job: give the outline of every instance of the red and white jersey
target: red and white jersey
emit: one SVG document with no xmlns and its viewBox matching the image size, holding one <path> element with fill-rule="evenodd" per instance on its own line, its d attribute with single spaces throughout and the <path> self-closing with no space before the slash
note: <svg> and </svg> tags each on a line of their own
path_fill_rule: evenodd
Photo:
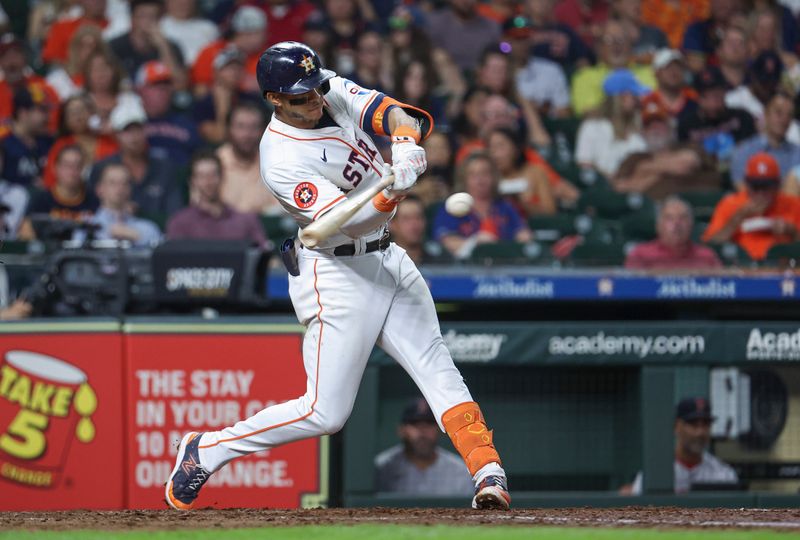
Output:
<svg viewBox="0 0 800 540">
<path fill-rule="evenodd" d="M 376 91 L 363 89 L 348 80 L 337 76 L 330 80 L 330 90 L 324 95 L 324 108 L 337 125 L 312 129 L 302 129 L 290 126 L 273 116 L 260 142 L 260 163 L 262 179 L 268 188 L 302 228 L 344 199 L 347 193 L 356 193 L 380 181 L 383 161 L 370 135 L 386 135 L 388 108 L 398 102 Z M 353 241 L 340 232 L 321 243 L 319 247 L 324 249 Z M 366 242 L 381 237 L 384 225 L 364 235 Z"/>
</svg>

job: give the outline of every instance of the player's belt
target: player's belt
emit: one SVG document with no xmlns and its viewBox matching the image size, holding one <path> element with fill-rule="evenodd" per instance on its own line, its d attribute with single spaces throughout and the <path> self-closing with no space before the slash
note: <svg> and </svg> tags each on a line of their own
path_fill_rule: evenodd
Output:
<svg viewBox="0 0 800 540">
<path fill-rule="evenodd" d="M 390 238 L 388 234 L 385 234 L 379 239 L 371 241 L 366 244 L 365 253 L 373 252 L 378 250 L 382 251 L 388 248 L 390 243 Z M 333 253 L 336 256 L 352 256 L 356 254 L 356 248 L 354 244 L 344 244 L 334 248 Z"/>
</svg>

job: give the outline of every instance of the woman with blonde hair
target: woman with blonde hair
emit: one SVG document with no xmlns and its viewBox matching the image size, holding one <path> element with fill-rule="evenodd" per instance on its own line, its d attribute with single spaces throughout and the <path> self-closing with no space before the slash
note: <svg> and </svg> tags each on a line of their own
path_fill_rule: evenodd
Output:
<svg viewBox="0 0 800 540">
<path fill-rule="evenodd" d="M 86 24 L 77 29 L 70 40 L 66 64 L 55 68 L 47 75 L 46 80 L 56 91 L 61 102 L 80 93 L 84 87 L 85 77 L 85 70 L 89 57 L 98 50 L 108 51 L 108 47 L 103 40 L 100 28 L 96 26 Z"/>
<path fill-rule="evenodd" d="M 577 136 L 575 159 L 579 166 L 596 170 L 608 178 L 613 177 L 624 159 L 630 154 L 647 150 L 647 145 L 641 134 L 639 112 L 639 98 L 650 91 L 638 82 L 632 72 L 623 69 L 614 72 L 606 78 L 603 87 L 606 97 L 599 117 L 587 118 L 580 125 Z"/>
</svg>

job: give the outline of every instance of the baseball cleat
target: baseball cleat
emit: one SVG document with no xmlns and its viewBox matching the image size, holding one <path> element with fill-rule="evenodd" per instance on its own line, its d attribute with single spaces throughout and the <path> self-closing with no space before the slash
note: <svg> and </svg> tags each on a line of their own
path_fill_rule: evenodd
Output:
<svg viewBox="0 0 800 540">
<path fill-rule="evenodd" d="M 176 459 L 176 464 L 166 483 L 165 496 L 167 504 L 177 510 L 191 510 L 200 490 L 211 474 L 202 467 L 199 462 L 199 452 L 198 447 L 202 433 L 191 432 L 185 435 L 182 439 L 179 446 Z"/>
<path fill-rule="evenodd" d="M 472 508 L 483 510 L 509 510 L 511 499 L 507 486 L 506 480 L 503 476 L 490 475 L 483 479 L 478 485 L 472 503 Z"/>
</svg>

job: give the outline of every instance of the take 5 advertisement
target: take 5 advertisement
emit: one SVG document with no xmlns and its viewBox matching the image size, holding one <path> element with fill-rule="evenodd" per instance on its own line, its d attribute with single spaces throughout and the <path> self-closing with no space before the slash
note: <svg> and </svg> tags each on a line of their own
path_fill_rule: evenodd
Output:
<svg viewBox="0 0 800 540">
<path fill-rule="evenodd" d="M 14 335 L 0 334 L 0 509 L 19 510 L 82 508 L 110 509 L 123 507 L 123 478 L 124 450 L 123 444 L 122 349 L 121 334 L 89 331 L 81 334 L 59 333 Z"/>
<path fill-rule="evenodd" d="M 305 392 L 305 375 L 301 354 L 302 335 L 294 324 L 286 331 L 271 333 L 266 325 L 238 325 L 236 331 L 215 332 L 214 325 L 127 324 L 124 330 L 92 331 L 93 326 L 76 324 L 77 332 L 48 332 L 46 323 L 26 323 L 30 332 L 12 334 L 5 328 L 0 329 L 0 510 L 164 508 L 164 484 L 174 465 L 178 442 L 185 432 L 219 430 L 248 417 L 270 405 L 297 398 Z M 291 508 L 325 505 L 327 501 L 327 438 L 312 438 L 234 460 L 211 477 L 196 503 L 196 507 L 254 507 Z"/>
</svg>

